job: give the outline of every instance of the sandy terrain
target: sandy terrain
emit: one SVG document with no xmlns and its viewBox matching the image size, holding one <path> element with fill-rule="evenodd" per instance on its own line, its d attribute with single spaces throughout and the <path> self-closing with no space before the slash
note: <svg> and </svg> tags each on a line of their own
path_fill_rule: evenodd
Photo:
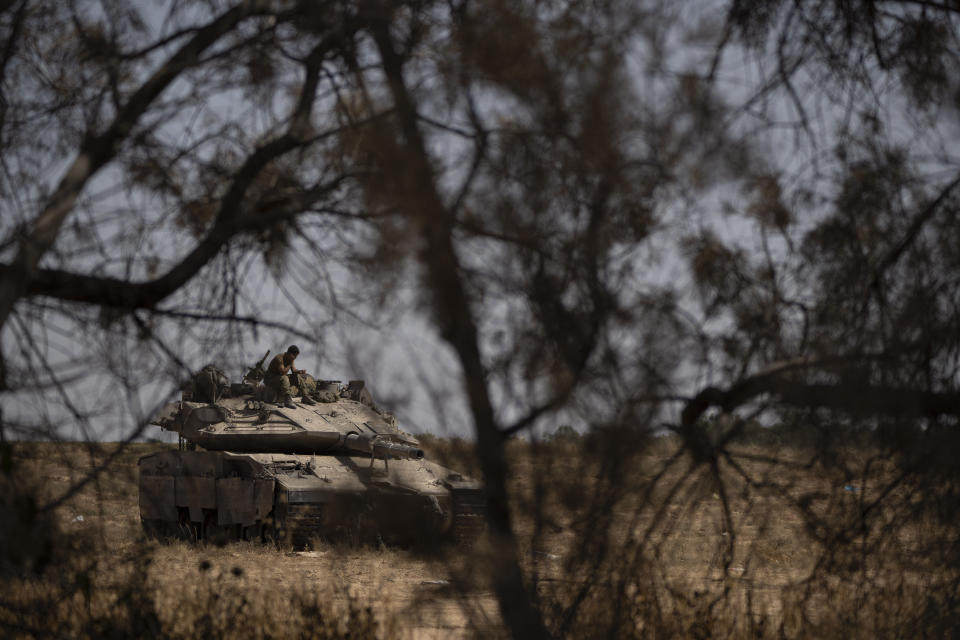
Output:
<svg viewBox="0 0 960 640">
<path fill-rule="evenodd" d="M 156 449 L 157 445 L 136 444 L 119 454 L 102 473 L 66 501 L 56 514 L 64 531 L 89 533 L 96 544 L 100 580 L 108 584 L 123 571 L 120 567 L 133 558 L 148 563 L 148 578 L 160 613 L 178 611 L 185 589 L 242 590 L 251 601 L 270 601 L 269 595 L 296 592 L 318 595 L 332 603 L 334 608 L 352 603 L 371 607 L 378 619 L 389 626 L 391 633 L 420 638 L 466 637 L 475 624 L 487 625 L 496 615 L 495 601 L 487 589 L 472 587 L 465 591 L 463 583 L 453 578 L 450 571 L 462 566 L 462 556 L 471 550 L 450 546 L 431 553 L 418 553 L 403 549 L 317 542 L 312 550 L 300 551 L 247 542 L 235 542 L 219 548 L 177 541 L 159 543 L 145 539 L 141 531 L 137 500 L 137 458 Z M 38 475 L 49 497 L 62 496 L 114 450 L 114 444 L 101 446 L 33 444 L 23 467 Z"/>
<path fill-rule="evenodd" d="M 936 636 L 945 618 L 924 613 L 954 577 L 945 536 L 953 530 L 934 521 L 916 526 L 916 493 L 884 460 L 852 453 L 837 467 L 808 462 L 809 452 L 744 446 L 723 468 L 720 484 L 708 466 L 692 464 L 663 443 L 611 467 L 609 458 L 580 456 L 578 446 L 559 444 L 538 452 L 512 446 L 514 504 L 524 570 L 536 585 L 550 624 L 577 638 L 608 625 L 642 634 L 653 627 L 660 636 L 699 634 L 705 629 L 722 636 L 817 637 L 839 633 L 857 637 L 897 634 L 921 619 Z M 325 619 L 339 634 L 351 629 L 351 637 L 449 638 L 502 635 L 483 539 L 468 547 L 449 546 L 430 551 L 318 542 L 307 552 L 239 541 L 222 547 L 146 540 L 141 532 L 137 500 L 137 459 L 163 445 L 136 444 L 116 454 L 116 445 L 18 445 L 18 475 L 33 476 L 48 499 L 64 498 L 55 513 L 59 528 L 88 543 L 69 563 L 73 603 L 56 600 L 56 616 L 96 618 L 133 593 L 144 599 L 127 608 L 156 610 L 156 625 L 177 637 L 202 637 L 202 624 L 218 629 L 221 637 L 283 636 L 286 625 L 295 632 Z M 35 587 L 25 583 L 15 597 L 30 598 Z M 91 469 L 106 464 L 106 470 L 82 485 Z M 571 602 L 577 604 L 577 616 L 564 621 Z M 236 620 L 258 625 L 230 631 Z M 460 458 L 460 467 L 471 472 L 469 458 Z"/>
</svg>

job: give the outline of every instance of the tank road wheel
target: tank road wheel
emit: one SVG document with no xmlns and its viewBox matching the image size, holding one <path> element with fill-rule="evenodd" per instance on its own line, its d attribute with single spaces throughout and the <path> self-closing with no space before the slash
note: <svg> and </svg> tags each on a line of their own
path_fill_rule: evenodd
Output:
<svg viewBox="0 0 960 640">
<path fill-rule="evenodd" d="M 451 531 L 453 541 L 462 546 L 468 546 L 474 543 L 486 529 L 486 508 L 485 497 L 481 490 L 460 490 L 453 492 L 453 521 Z"/>
<path fill-rule="evenodd" d="M 241 536 L 244 541 L 261 541 L 263 534 L 263 525 L 258 521 L 257 523 L 241 528 Z"/>
<path fill-rule="evenodd" d="M 228 527 L 218 525 L 216 511 L 209 511 L 204 514 L 204 519 L 201 538 L 205 544 L 211 544 L 219 547 L 223 546 L 229 542 L 230 538 Z"/>
<path fill-rule="evenodd" d="M 164 540 L 173 540 L 180 537 L 180 526 L 178 522 L 164 520 L 161 523 L 161 535 Z"/>
<path fill-rule="evenodd" d="M 284 541 L 286 533 L 283 525 L 283 521 L 277 518 L 272 511 L 261 525 L 262 531 L 262 540 L 264 544 L 268 544 L 279 548 Z"/>
<path fill-rule="evenodd" d="M 277 538 L 276 533 L 272 525 L 263 525 L 261 532 L 261 539 L 262 543 L 266 545 L 277 546 Z"/>
<path fill-rule="evenodd" d="M 153 540 L 161 539 L 163 536 L 163 524 L 161 520 L 141 518 L 142 527 L 146 538 Z"/>
<path fill-rule="evenodd" d="M 284 542 L 288 542 L 295 550 L 308 549 L 312 546 L 313 538 L 322 535 L 324 522 L 322 509 L 320 505 L 312 504 L 301 504 L 288 504 L 285 522 Z"/>
<path fill-rule="evenodd" d="M 189 511 L 185 508 L 179 508 L 179 520 L 175 527 L 175 536 L 179 538 L 184 539 L 190 542 L 196 542 L 198 539 L 198 529 L 195 523 L 191 522 L 189 518 Z"/>
</svg>

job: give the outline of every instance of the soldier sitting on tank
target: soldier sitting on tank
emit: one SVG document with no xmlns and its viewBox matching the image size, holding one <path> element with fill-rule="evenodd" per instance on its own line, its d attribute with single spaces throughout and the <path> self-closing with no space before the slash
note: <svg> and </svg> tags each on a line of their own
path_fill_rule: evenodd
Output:
<svg viewBox="0 0 960 640">
<path fill-rule="evenodd" d="M 272 359 L 268 367 L 264 381 L 265 384 L 278 394 L 277 404 L 290 408 L 297 407 L 292 401 L 292 386 L 288 373 L 293 376 L 306 373 L 305 370 L 295 368 L 293 364 L 299 352 L 297 345 L 291 345 L 285 353 L 279 354 Z M 307 396 L 303 396 L 303 402 L 307 404 L 316 404 Z"/>
</svg>

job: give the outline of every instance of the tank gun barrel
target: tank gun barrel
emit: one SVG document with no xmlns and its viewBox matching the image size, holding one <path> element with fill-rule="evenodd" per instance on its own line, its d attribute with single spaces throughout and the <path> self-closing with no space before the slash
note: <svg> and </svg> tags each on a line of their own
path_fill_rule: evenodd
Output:
<svg viewBox="0 0 960 640">
<path fill-rule="evenodd" d="M 351 450 L 370 454 L 378 458 L 396 457 L 420 460 L 424 458 L 424 453 L 422 449 L 393 442 L 379 435 L 350 433 L 344 437 L 344 447 Z"/>
</svg>

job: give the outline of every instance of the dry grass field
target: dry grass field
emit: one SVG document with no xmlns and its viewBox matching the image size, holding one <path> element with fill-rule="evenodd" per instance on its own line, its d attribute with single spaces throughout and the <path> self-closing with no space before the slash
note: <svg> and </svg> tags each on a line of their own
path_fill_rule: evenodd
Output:
<svg viewBox="0 0 960 640">
<path fill-rule="evenodd" d="M 804 449 L 745 446 L 732 450 L 715 466 L 698 463 L 664 439 L 629 455 L 609 456 L 573 440 L 537 445 L 511 443 L 518 536 L 526 571 L 551 630 L 563 637 L 940 637 L 952 634 L 958 583 L 952 520 L 925 509 L 920 488 L 885 458 L 858 452 L 828 464 Z M 487 569 L 487 543 L 425 551 L 316 541 L 311 550 L 299 551 L 243 542 L 219 547 L 143 539 L 137 505 L 137 458 L 164 445 L 103 445 L 31 443 L 4 451 L 4 575 L 0 598 L 0 630 L 11 637 L 200 637 L 439 638 L 504 636 Z M 468 445 L 428 440 L 433 457 L 468 472 L 473 471 Z M 54 510 L 38 509 L 22 496 L 61 501 Z"/>
</svg>

